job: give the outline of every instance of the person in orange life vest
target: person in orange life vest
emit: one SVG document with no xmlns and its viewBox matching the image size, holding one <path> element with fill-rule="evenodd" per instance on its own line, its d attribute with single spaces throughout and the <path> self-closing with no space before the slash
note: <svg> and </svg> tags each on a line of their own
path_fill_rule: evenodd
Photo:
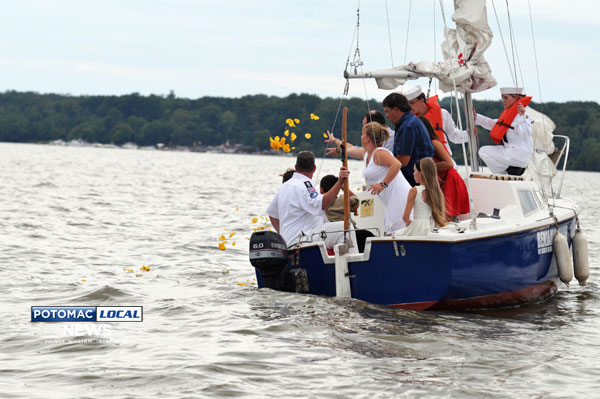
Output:
<svg viewBox="0 0 600 399">
<path fill-rule="evenodd" d="M 531 121 L 525 113 L 525 109 L 531 98 L 523 95 L 523 89 L 519 87 L 505 87 L 500 89 L 504 110 L 499 119 L 492 119 L 476 113 L 475 123 L 491 131 L 490 136 L 497 139 L 501 145 L 482 146 L 479 150 L 479 155 L 494 174 L 507 174 L 511 170 L 520 169 L 522 171 L 510 174 L 521 174 L 523 169 L 529 164 L 533 153 L 533 147 L 531 135 L 532 131 Z"/>
<path fill-rule="evenodd" d="M 452 157 L 452 151 L 448 143 L 448 140 L 456 144 L 467 143 L 469 138 L 468 132 L 459 130 L 456 126 L 450 113 L 445 109 L 441 108 L 438 102 L 438 96 L 432 96 L 427 100 L 420 86 L 405 86 L 402 92 L 408 100 L 414 114 L 420 117 L 424 116 L 430 121 L 440 141 Z"/>
</svg>

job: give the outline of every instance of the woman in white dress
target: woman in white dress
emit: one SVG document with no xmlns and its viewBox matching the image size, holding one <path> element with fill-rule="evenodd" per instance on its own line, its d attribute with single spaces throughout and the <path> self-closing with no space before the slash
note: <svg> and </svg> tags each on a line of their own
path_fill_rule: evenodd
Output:
<svg viewBox="0 0 600 399">
<path fill-rule="evenodd" d="M 394 231 L 405 226 L 401 216 L 406 204 L 408 192 L 411 187 L 400 171 L 401 164 L 390 151 L 382 146 L 389 135 L 387 128 L 376 122 L 370 122 L 363 126 L 361 138 L 361 149 L 364 162 L 363 175 L 371 193 L 378 196 L 386 206 L 384 218 L 385 233 L 390 234 Z"/>
<path fill-rule="evenodd" d="M 444 197 L 439 184 L 436 166 L 432 158 L 423 158 L 414 165 L 414 177 L 419 186 L 412 187 L 409 192 L 403 217 L 403 219 L 408 227 L 397 232 L 399 235 L 422 236 L 429 234 L 436 225 L 440 227 L 446 225 L 446 214 Z"/>
</svg>

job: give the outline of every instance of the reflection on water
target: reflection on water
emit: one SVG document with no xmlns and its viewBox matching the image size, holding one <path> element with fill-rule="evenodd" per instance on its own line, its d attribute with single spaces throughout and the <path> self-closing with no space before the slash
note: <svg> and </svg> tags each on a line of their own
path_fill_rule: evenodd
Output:
<svg viewBox="0 0 600 399">
<path fill-rule="evenodd" d="M 589 241 L 592 276 L 586 288 L 573 283 L 546 302 L 519 308 L 456 313 L 420 312 L 391 309 L 355 300 L 317 297 L 255 289 L 254 272 L 247 259 L 248 239 L 255 225 L 250 220 L 263 215 L 269 200 L 280 184 L 279 174 L 295 163 L 292 157 L 250 156 L 0 144 L 0 273 L 0 297 L 2 346 L 0 396 L 19 398 L 73 397 L 104 398 L 110 395 L 132 397 L 365 397 L 594 397 L 600 386 L 599 304 L 597 280 L 600 242 L 600 208 L 594 203 L 600 188 L 589 184 L 598 173 L 569 172 L 562 195 L 572 194 L 584 210 L 580 221 Z M 30 323 L 31 305 L 106 305 L 144 305 L 143 323 L 97 323 L 82 323 L 80 330 L 70 330 L 65 323 Z M 360 162 L 350 162 L 352 185 L 359 186 L 362 179 Z M 224 252 L 217 249 L 219 235 L 235 231 Z M 339 160 L 324 161 L 320 174 L 335 173 Z"/>
</svg>

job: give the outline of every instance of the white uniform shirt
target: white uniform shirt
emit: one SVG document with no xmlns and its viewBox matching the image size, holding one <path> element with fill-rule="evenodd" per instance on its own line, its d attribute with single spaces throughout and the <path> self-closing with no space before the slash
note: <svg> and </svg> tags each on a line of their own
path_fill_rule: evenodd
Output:
<svg viewBox="0 0 600 399">
<path fill-rule="evenodd" d="M 531 121 L 527 115 L 521 115 L 517 114 L 511 124 L 515 128 L 513 129 L 509 128 L 505 135 L 506 141 L 503 146 L 507 149 L 510 149 L 510 154 L 512 158 L 522 161 L 523 164 L 527 165 L 533 153 L 533 147 L 531 135 L 532 129 Z M 489 130 L 493 128 L 497 121 L 497 119 L 492 119 L 479 114 L 476 115 L 475 123 Z"/>
<path fill-rule="evenodd" d="M 442 108 L 441 110 L 443 127 L 442 127 L 446 136 L 446 141 L 447 141 L 444 145 L 451 157 L 452 155 L 452 151 L 448 143 L 450 141 L 456 144 L 460 144 L 464 142 L 468 142 L 469 137 L 467 131 L 462 131 L 457 128 L 451 115 L 446 109 Z"/>
<path fill-rule="evenodd" d="M 325 214 L 322 208 L 322 196 L 317 190 L 313 181 L 309 178 L 299 173 L 295 172 L 290 180 L 283 184 L 267 208 L 268 216 L 279 219 L 279 229 L 288 246 L 298 241 L 299 236 L 302 232 L 307 233 L 323 225 Z"/>
</svg>

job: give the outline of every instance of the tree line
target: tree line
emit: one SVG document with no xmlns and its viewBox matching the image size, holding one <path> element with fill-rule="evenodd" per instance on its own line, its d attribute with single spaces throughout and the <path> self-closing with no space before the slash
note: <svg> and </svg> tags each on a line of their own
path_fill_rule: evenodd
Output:
<svg viewBox="0 0 600 399">
<path fill-rule="evenodd" d="M 318 156 L 324 153 L 323 133 L 331 129 L 340 137 L 342 107 L 348 107 L 348 136 L 350 142 L 359 144 L 361 123 L 364 113 L 371 109 L 383 110 L 381 104 L 375 100 L 327 98 L 306 94 L 292 94 L 286 97 L 254 95 L 239 98 L 203 97 L 196 99 L 177 98 L 172 94 L 165 96 L 154 95 L 143 96 L 136 93 L 119 96 L 78 96 L 8 91 L 0 94 L 0 142 L 49 142 L 55 140 L 82 140 L 87 142 L 120 145 L 130 142 L 142 146 L 155 145 L 201 147 L 226 145 L 235 146 L 238 151 L 252 152 L 271 151 L 269 138 L 284 137 L 294 151 L 311 150 Z M 531 105 L 551 118 L 557 127 L 554 133 L 569 136 L 571 140 L 568 169 L 600 172 L 600 104 L 593 102 L 531 103 Z M 474 105 L 479 113 L 494 118 L 502 112 L 501 101 L 474 101 Z M 479 128 L 480 145 L 492 144 L 484 129 Z M 456 162 L 462 162 L 462 150 L 457 146 L 453 149 Z M 457 115 L 448 98 L 441 105 Z M 292 142 L 292 132 L 297 139 Z"/>
</svg>

